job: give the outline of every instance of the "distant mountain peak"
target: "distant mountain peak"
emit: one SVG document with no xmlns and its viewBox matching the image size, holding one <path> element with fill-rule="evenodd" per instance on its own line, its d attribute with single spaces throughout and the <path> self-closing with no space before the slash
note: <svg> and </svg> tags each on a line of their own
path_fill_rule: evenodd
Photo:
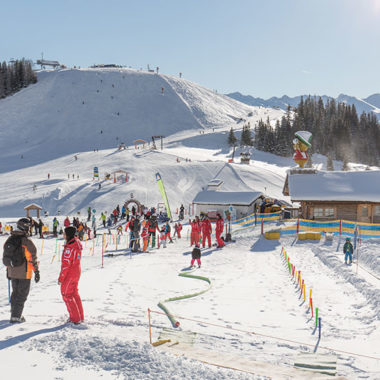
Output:
<svg viewBox="0 0 380 380">
<path fill-rule="evenodd" d="M 375 113 L 378 119 L 380 120 L 380 93 L 373 94 L 364 99 L 354 96 L 341 93 L 335 98 L 325 95 L 320 96 L 316 95 L 307 94 L 291 97 L 284 95 L 281 97 L 272 97 L 268 99 L 256 98 L 250 95 L 244 95 L 239 92 L 234 92 L 226 95 L 232 98 L 248 105 L 259 106 L 273 108 L 279 108 L 283 110 L 286 110 L 288 106 L 297 107 L 302 97 L 304 100 L 308 97 L 321 97 L 325 104 L 329 99 L 333 99 L 337 102 L 342 102 L 350 105 L 354 105 L 358 114 L 371 112 Z"/>
</svg>

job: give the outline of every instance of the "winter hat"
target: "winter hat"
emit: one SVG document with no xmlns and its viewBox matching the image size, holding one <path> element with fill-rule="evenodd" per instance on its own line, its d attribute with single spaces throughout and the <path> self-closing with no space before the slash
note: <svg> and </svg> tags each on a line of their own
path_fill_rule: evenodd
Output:
<svg viewBox="0 0 380 380">
<path fill-rule="evenodd" d="M 77 231 L 77 229 L 73 226 L 69 226 L 67 227 L 66 227 L 64 231 L 66 236 L 67 240 L 68 241 L 72 240 L 74 238 Z"/>
</svg>

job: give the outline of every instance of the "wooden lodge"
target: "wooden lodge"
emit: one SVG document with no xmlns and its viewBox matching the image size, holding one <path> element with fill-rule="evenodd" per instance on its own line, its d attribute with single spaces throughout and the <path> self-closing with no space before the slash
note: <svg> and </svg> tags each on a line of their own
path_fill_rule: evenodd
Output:
<svg viewBox="0 0 380 380">
<path fill-rule="evenodd" d="M 314 169 L 300 169 L 299 168 L 288 171 L 283 190 L 284 195 L 290 196 L 292 202 L 300 202 L 301 215 L 304 219 L 315 220 L 334 220 L 338 219 L 368 223 L 380 223 L 380 170 L 352 171 L 318 171 Z"/>
</svg>

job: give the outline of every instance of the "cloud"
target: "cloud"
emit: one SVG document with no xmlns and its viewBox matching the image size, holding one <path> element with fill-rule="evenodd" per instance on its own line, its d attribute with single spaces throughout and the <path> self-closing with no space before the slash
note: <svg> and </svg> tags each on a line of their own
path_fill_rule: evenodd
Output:
<svg viewBox="0 0 380 380">
<path fill-rule="evenodd" d="M 312 72 L 307 70 L 301 70 L 302 73 L 306 75 L 308 75 L 312 74 Z"/>
</svg>

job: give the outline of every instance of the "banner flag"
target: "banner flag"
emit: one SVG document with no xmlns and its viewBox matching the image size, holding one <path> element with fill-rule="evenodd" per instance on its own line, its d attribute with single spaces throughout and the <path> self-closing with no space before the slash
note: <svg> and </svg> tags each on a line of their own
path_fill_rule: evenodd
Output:
<svg viewBox="0 0 380 380">
<path fill-rule="evenodd" d="M 156 178 L 159 189 L 167 211 L 167 215 L 170 219 L 171 221 L 172 217 L 171 212 L 169 204 L 166 193 L 162 179 L 159 173 L 156 173 Z"/>
</svg>

